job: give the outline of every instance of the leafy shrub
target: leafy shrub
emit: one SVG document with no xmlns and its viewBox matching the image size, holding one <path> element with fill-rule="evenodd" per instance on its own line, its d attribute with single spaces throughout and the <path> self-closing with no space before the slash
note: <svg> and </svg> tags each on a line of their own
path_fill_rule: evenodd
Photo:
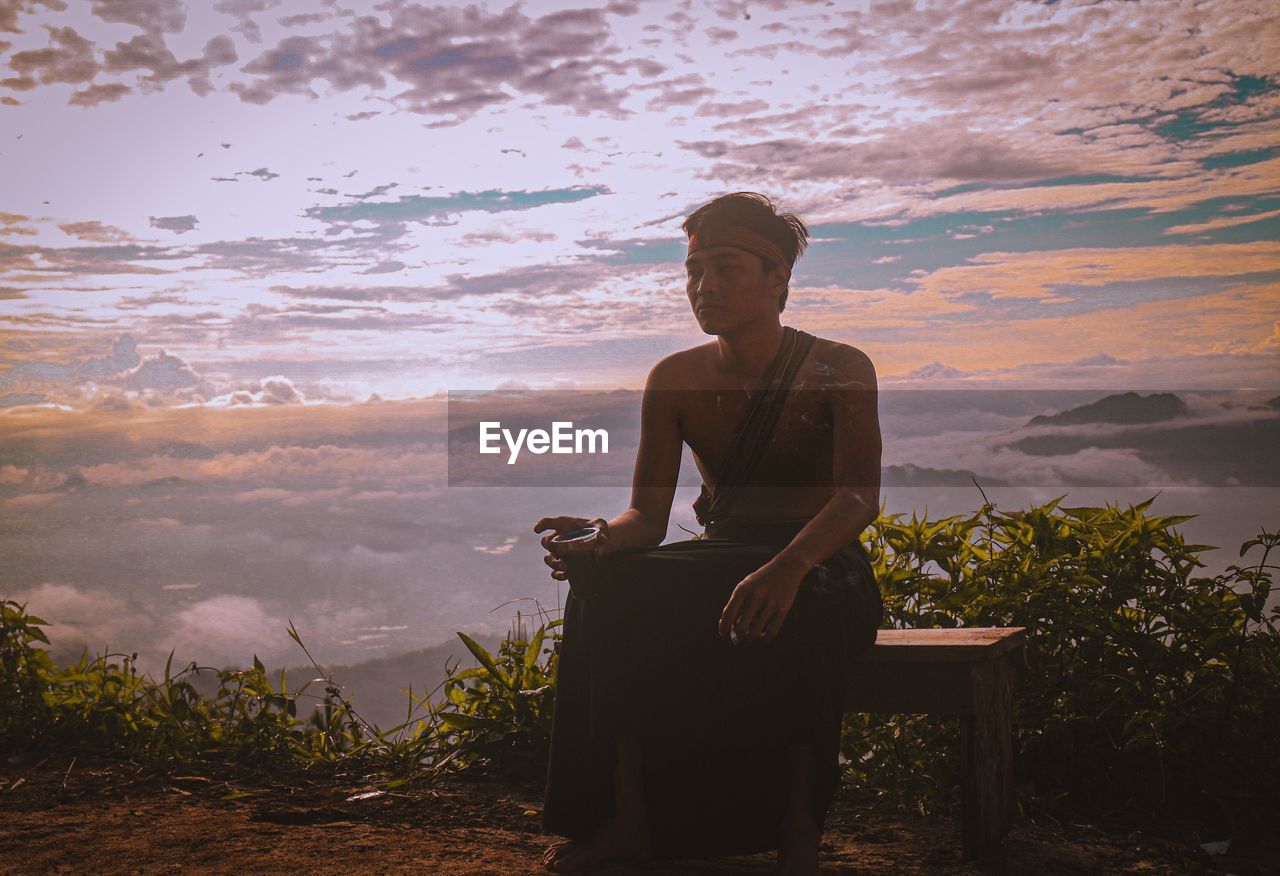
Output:
<svg viewBox="0 0 1280 876">
<path fill-rule="evenodd" d="M 512 633 L 500 645 L 497 655 L 492 655 L 464 633 L 457 634 L 481 666 L 455 673 L 456 667 L 446 669 L 444 708 L 438 710 L 440 757 L 453 759 L 462 769 L 482 767 L 512 778 L 534 778 L 545 774 L 549 748 L 554 697 L 554 681 L 558 658 L 550 646 L 549 635 L 557 639 L 562 620 L 553 620 L 540 627 L 528 641 L 519 615 Z"/>
<path fill-rule="evenodd" d="M 870 532 L 870 549 L 892 627 L 1026 626 L 1026 665 L 1017 679 L 1014 701 L 1015 773 L 1023 798 L 1058 799 L 1096 812 L 1134 807 L 1148 814 L 1211 804 L 1240 819 L 1274 804 L 1280 761 L 1265 753 L 1280 735 L 1280 607 L 1264 613 L 1271 586 L 1269 555 L 1280 537 L 1266 531 L 1240 548 L 1241 557 L 1260 548 L 1256 566 L 1230 566 L 1223 575 L 1195 577 L 1205 545 L 1188 545 L 1173 527 L 1191 518 L 1145 515 L 1153 499 L 1133 507 L 1060 507 L 1060 501 L 1004 514 L 988 503 L 976 514 L 933 521 L 883 516 Z M 955 723 L 910 716 L 847 715 L 844 754 L 850 762 L 849 783 L 916 809 L 951 802 L 958 771 Z"/>
<path fill-rule="evenodd" d="M 297 720 L 297 700 L 306 687 L 289 694 L 284 676 L 277 692 L 256 655 L 251 670 L 202 668 L 217 674 L 219 688 L 211 698 L 203 696 L 185 676 L 203 669 L 193 663 L 174 677 L 171 652 L 162 683 L 137 674 L 136 655 L 108 654 L 90 661 L 86 652 L 74 666 L 57 667 L 35 642 L 48 643 L 43 619 L 29 614 L 17 602 L 3 601 L 0 612 L 0 746 L 12 751 L 54 749 L 112 754 L 155 763 L 186 763 L 198 757 L 233 760 L 243 763 L 280 763 L 290 759 L 331 760 L 355 748 L 362 738 L 349 705 L 331 683 L 312 722 Z M 301 643 L 291 625 L 290 633 Z"/>
</svg>

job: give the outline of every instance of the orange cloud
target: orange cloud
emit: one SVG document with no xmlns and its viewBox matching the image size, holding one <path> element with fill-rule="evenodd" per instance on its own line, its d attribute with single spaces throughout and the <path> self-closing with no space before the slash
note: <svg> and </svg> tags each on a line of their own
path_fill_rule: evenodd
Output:
<svg viewBox="0 0 1280 876">
<path fill-rule="evenodd" d="M 902 373 L 936 360 L 965 371 L 1013 368 L 1028 362 L 1069 362 L 1103 353 L 1124 360 L 1187 358 L 1216 354 L 1241 355 L 1274 355 L 1280 345 L 1280 327 L 1273 328 L 1275 302 L 1280 299 L 1280 285 L 1236 287 L 1208 295 L 1144 302 L 1125 307 L 1122 319 L 1112 310 L 1025 320 L 936 326 L 921 325 L 916 339 L 877 344 L 863 332 L 860 344 L 857 325 L 845 326 L 839 334 L 828 330 L 828 336 L 850 339 L 871 355 L 881 374 Z"/>
<path fill-rule="evenodd" d="M 1160 212 L 1187 209 L 1209 198 L 1259 197 L 1280 191 L 1280 158 L 1244 166 L 1213 171 L 1201 171 L 1189 162 L 1161 167 L 1162 173 L 1175 175 L 1154 180 L 1046 187 L 1038 186 L 970 192 L 935 200 L 912 203 L 912 214 L 921 216 L 967 211 L 1031 211 L 1047 209 L 1063 211 L 1103 207 L 1118 209 L 1140 208 Z M 1275 144 L 1275 133 L 1264 136 L 1241 136 L 1232 149 L 1201 150 L 1204 158 L 1222 152 L 1269 148 Z M 1130 169 L 1147 175 L 1151 168 Z"/>
<path fill-rule="evenodd" d="M 1166 229 L 1163 234 L 1177 234 L 1196 233 L 1215 230 L 1280 217 L 1280 210 L 1275 210 L 1262 213 L 1220 217 L 1201 223 L 1176 226 Z"/>
<path fill-rule="evenodd" d="M 997 298 L 1044 298 L 1050 295 L 1050 287 L 1060 285 L 1103 286 L 1110 283 L 1175 278 L 1226 276 L 1280 269 L 1280 244 L 1268 240 L 1237 244 L 1175 245 L 1132 248 L 1084 248 L 1022 253 L 993 252 L 980 254 L 964 265 L 944 267 L 928 275 L 919 282 L 920 291 L 940 302 L 967 293 L 988 293 Z"/>
</svg>

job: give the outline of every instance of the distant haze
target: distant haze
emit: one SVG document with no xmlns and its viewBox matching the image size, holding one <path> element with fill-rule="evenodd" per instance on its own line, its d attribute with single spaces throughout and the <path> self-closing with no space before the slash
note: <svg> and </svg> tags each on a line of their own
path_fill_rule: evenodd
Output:
<svg viewBox="0 0 1280 876">
<path fill-rule="evenodd" d="M 303 656 L 284 631 L 292 619 L 317 659 L 346 664 L 456 641 L 455 631 L 491 636 L 507 631 L 516 612 L 556 618 L 567 588 L 550 580 L 532 523 L 549 514 L 613 515 L 624 508 L 635 442 L 621 441 L 608 485 L 450 487 L 446 481 L 444 401 L 421 400 L 335 405 L 68 411 L 29 408 L 0 418 L 0 492 L 6 513 L 0 539 L 0 593 L 21 600 L 54 625 L 50 635 L 59 647 L 139 651 L 152 669 L 174 648 L 179 661 L 241 665 L 256 654 L 272 665 L 292 664 Z M 1280 475 L 1273 452 L 1280 434 L 1280 415 L 1257 393 L 1185 393 L 1176 397 L 1187 413 L 1155 424 L 1101 423 L 1055 425 L 1053 403 L 1082 402 L 1070 411 L 1114 407 L 1101 392 L 926 391 L 889 391 L 882 393 L 885 499 L 891 512 L 970 513 L 981 504 L 980 488 L 1006 510 L 1067 493 L 1073 504 L 1141 501 L 1159 492 L 1158 513 L 1203 513 L 1204 519 L 1187 525 L 1197 542 L 1223 545 L 1218 568 L 1230 561 L 1233 547 L 1279 519 Z M 697 528 L 690 507 L 699 480 L 687 452 L 668 537 L 676 539 Z M 633 416 L 638 394 L 559 394 L 573 405 L 612 403 L 620 421 Z M 1141 408 L 1147 396 L 1118 397 Z"/>
</svg>

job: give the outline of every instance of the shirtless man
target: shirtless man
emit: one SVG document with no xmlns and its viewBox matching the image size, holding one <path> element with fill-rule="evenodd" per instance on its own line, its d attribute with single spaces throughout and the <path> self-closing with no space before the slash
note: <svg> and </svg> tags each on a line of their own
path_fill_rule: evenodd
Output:
<svg viewBox="0 0 1280 876">
<path fill-rule="evenodd" d="M 785 305 L 792 265 L 807 241 L 807 229 L 795 216 L 779 216 L 768 199 L 747 192 L 720 197 L 692 214 L 682 227 L 690 236 L 686 292 L 700 328 L 715 340 L 665 357 L 649 373 L 642 401 L 641 431 L 629 508 L 606 523 L 577 517 L 544 517 L 536 523 L 554 579 L 565 579 L 565 562 L 554 554 L 550 539 L 593 522 L 603 525 L 600 554 L 656 546 L 665 538 L 684 443 L 689 445 L 707 486 L 715 488 L 735 431 L 785 337 L 780 315 Z M 752 480 L 733 507 L 734 519 L 809 521 L 772 559 L 736 584 L 719 620 L 719 634 L 743 642 L 773 641 L 792 606 L 801 582 L 814 566 L 849 544 L 878 514 L 881 445 L 875 394 L 876 376 L 872 363 L 860 349 L 818 338 L 802 363 L 770 443 Z M 560 841 L 545 851 L 544 867 L 555 872 L 578 870 L 616 859 L 644 859 L 650 855 L 642 792 L 638 739 L 619 736 L 616 774 L 617 815 L 586 841 Z M 788 801 L 779 850 L 779 872 L 815 873 L 821 828 L 804 805 L 812 780 L 803 748 L 788 749 Z"/>
</svg>

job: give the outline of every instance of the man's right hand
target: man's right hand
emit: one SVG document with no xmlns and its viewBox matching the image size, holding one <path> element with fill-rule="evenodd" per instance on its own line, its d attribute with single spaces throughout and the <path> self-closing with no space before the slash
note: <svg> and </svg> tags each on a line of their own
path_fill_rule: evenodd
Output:
<svg viewBox="0 0 1280 876">
<path fill-rule="evenodd" d="M 608 532 L 607 522 L 601 518 L 589 519 L 579 517 L 560 516 L 541 518 L 534 526 L 534 533 L 550 530 L 541 540 L 541 544 L 548 552 L 543 558 L 545 563 L 552 569 L 551 576 L 557 580 L 567 580 L 567 569 L 565 563 L 556 553 L 557 547 L 552 541 L 557 537 L 591 526 L 597 526 L 601 529 L 597 544 L 602 545 L 607 538 Z"/>
</svg>

